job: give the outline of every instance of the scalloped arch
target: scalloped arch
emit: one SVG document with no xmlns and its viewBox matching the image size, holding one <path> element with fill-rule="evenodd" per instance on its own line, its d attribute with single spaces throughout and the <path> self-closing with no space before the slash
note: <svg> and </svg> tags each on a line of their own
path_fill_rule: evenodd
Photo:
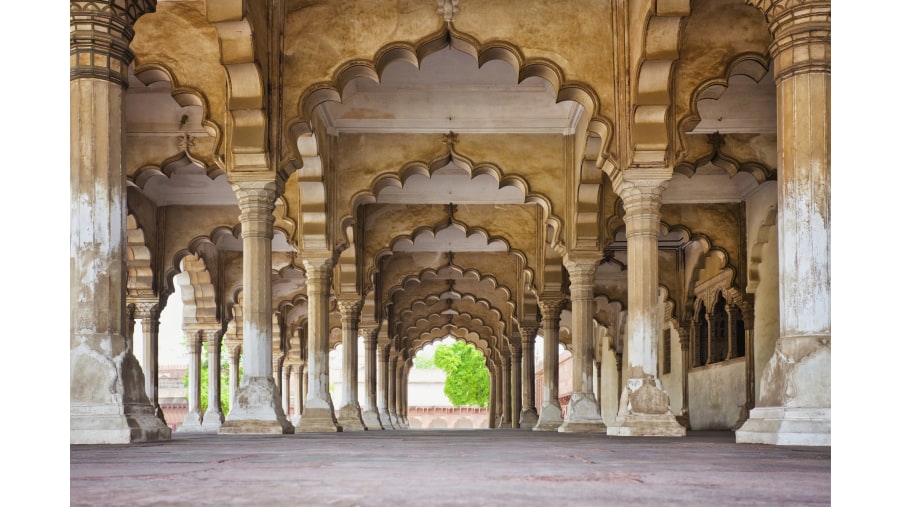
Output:
<svg viewBox="0 0 900 507">
<path fill-rule="evenodd" d="M 134 298 L 154 296 L 153 283 L 153 275 L 151 251 L 147 246 L 143 230 L 132 213 L 128 213 L 126 217 L 126 264 L 127 268 L 126 289 L 126 298 Z"/>
</svg>

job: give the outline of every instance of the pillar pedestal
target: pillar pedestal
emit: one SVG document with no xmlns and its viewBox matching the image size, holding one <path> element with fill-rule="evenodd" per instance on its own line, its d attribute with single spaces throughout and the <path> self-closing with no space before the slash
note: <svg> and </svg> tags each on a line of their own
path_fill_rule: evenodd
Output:
<svg viewBox="0 0 900 507">
<path fill-rule="evenodd" d="M 649 376 L 643 379 L 629 379 L 620 400 L 620 408 L 614 425 L 610 425 L 607 429 L 607 434 L 611 436 L 649 436 L 682 437 L 686 435 L 686 430 L 684 426 L 680 425 L 669 408 L 669 398 L 657 379 Z"/>
</svg>

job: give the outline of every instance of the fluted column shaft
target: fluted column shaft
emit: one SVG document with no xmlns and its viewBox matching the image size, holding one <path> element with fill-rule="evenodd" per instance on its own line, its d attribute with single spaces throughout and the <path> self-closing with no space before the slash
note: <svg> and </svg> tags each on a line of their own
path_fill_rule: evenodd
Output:
<svg viewBox="0 0 900 507">
<path fill-rule="evenodd" d="M 204 330 L 204 338 L 206 342 L 208 358 L 208 406 L 203 418 L 203 426 L 206 431 L 217 431 L 225 419 L 221 407 L 221 333 L 215 329 Z"/>
<path fill-rule="evenodd" d="M 293 369 L 291 365 L 286 363 L 282 365 L 282 375 L 281 373 L 282 380 L 281 384 L 282 404 L 282 408 L 286 417 L 290 418 L 291 388 L 291 373 Z"/>
<path fill-rule="evenodd" d="M 362 302 L 357 296 L 349 299 L 340 299 L 337 304 L 341 314 L 342 332 L 342 366 L 343 370 L 342 401 L 338 413 L 338 422 L 342 427 L 344 431 L 361 431 L 367 429 L 362 420 L 361 410 L 358 401 L 358 355 L 359 319 Z"/>
<path fill-rule="evenodd" d="M 108 1 L 70 2 L 70 366 L 70 444 L 98 444 L 169 440 L 172 431 L 159 419 L 146 395 L 144 375 L 128 344 L 126 320 L 126 193 L 124 160 L 125 88 L 127 84 L 127 69 L 133 58 L 129 45 L 134 35 L 133 25 L 142 14 L 155 11 L 156 1 L 125 0 L 116 2 Z"/>
<path fill-rule="evenodd" d="M 303 407 L 303 382 L 305 366 L 302 364 L 293 364 L 291 370 L 291 396 L 293 399 L 294 413 L 291 422 L 296 426 L 299 422 Z"/>
<path fill-rule="evenodd" d="M 520 331 L 522 346 L 522 377 L 521 381 L 522 389 L 522 406 L 520 418 L 520 427 L 523 429 L 531 429 L 536 425 L 538 418 L 537 411 L 535 405 L 535 352 L 534 350 L 535 338 L 538 328 L 535 326 L 521 326 Z"/>
<path fill-rule="evenodd" d="M 562 423 L 562 412 L 558 397 L 559 347 L 559 319 L 566 302 L 562 296 L 551 296 L 545 295 L 539 299 L 538 303 L 541 310 L 544 346 L 542 395 L 542 404 L 539 418 L 537 423 L 533 429 L 537 431 L 556 431 Z"/>
<path fill-rule="evenodd" d="M 510 344 L 510 412 L 511 424 L 513 428 L 520 428 L 520 423 L 522 400 L 522 376 L 521 372 L 522 354 L 522 350 L 520 342 L 517 339 L 517 343 Z"/>
<path fill-rule="evenodd" d="M 243 246 L 243 285 L 242 326 L 243 338 L 242 349 L 244 374 L 239 386 L 235 402 L 226 421 L 219 430 L 223 433 L 293 433 L 293 427 L 287 420 L 282 409 L 279 391 L 273 377 L 273 319 L 271 274 L 272 264 L 273 212 L 278 189 L 275 181 L 241 181 L 231 184 L 238 198 Z"/>
<path fill-rule="evenodd" d="M 178 432 L 197 432 L 202 431 L 202 418 L 200 402 L 201 391 L 200 387 L 201 379 L 201 358 L 203 338 L 203 329 L 184 329 L 187 336 L 188 356 L 188 410 L 184 417 L 182 424 L 178 428 Z"/>
<path fill-rule="evenodd" d="M 510 359 L 509 355 L 504 354 L 500 356 L 501 367 L 500 386 L 500 406 L 501 422 L 500 427 L 505 428 L 512 428 L 511 417 L 511 401 L 510 396 L 511 392 L 510 385 L 511 376 Z"/>
<path fill-rule="evenodd" d="M 143 339 L 143 346 L 145 385 L 145 391 L 152 406 L 158 418 L 165 422 L 164 415 L 158 404 L 158 377 L 159 373 L 158 354 L 159 308 L 157 302 L 138 302 L 135 309 L 135 317 L 141 319 Z"/>
<path fill-rule="evenodd" d="M 397 354 L 392 352 L 389 358 L 388 363 L 388 410 L 389 415 L 392 426 L 396 429 L 400 429 L 397 418 L 397 387 L 398 383 L 397 372 Z"/>
<path fill-rule="evenodd" d="M 377 345 L 378 367 L 378 381 L 377 386 L 378 402 L 379 418 L 384 429 L 395 429 L 390 418 L 389 406 L 390 386 L 389 363 L 389 347 L 386 345 Z"/>
<path fill-rule="evenodd" d="M 308 391 L 303 413 L 300 423 L 296 428 L 297 432 L 342 431 L 335 416 L 333 404 L 329 389 L 329 297 L 332 276 L 333 260 L 329 252 L 313 255 L 305 254 L 304 263 L 306 269 L 308 304 L 308 355 L 307 359 L 308 377 Z"/>
<path fill-rule="evenodd" d="M 568 407 L 565 421 L 558 429 L 562 432 L 602 432 L 606 430 L 594 392 L 593 370 L 594 350 L 593 290 L 596 260 L 590 259 L 570 259 L 566 265 L 570 280 L 570 296 L 572 308 L 572 341 L 573 355 L 572 382 L 573 390 Z"/>
<path fill-rule="evenodd" d="M 229 376 L 229 414 L 225 415 L 230 418 L 230 411 L 236 404 L 236 398 L 239 387 L 240 377 L 240 367 L 241 341 L 236 339 L 226 338 L 225 340 L 226 349 L 228 354 L 230 375 Z"/>
<path fill-rule="evenodd" d="M 361 328 L 360 333 L 363 337 L 364 350 L 365 356 L 365 403 L 362 414 L 363 422 L 367 429 L 372 430 L 381 430 L 383 429 L 378 410 L 377 389 L 378 380 L 377 377 L 377 338 L 378 328 L 374 327 Z"/>
<path fill-rule="evenodd" d="M 748 420 L 735 435 L 738 442 L 790 445 L 830 445 L 831 439 L 831 249 L 830 134 L 831 2 L 827 0 L 791 1 L 758 0 L 753 2 L 766 16 L 774 40 L 769 49 L 773 61 L 777 111 L 778 223 L 780 334 L 762 380 L 758 401 Z"/>
</svg>

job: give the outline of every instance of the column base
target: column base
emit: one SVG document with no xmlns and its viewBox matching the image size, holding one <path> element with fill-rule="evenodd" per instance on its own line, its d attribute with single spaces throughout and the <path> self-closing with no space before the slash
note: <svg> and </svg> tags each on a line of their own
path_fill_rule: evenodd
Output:
<svg viewBox="0 0 900 507">
<path fill-rule="evenodd" d="M 283 413 L 280 396 L 278 394 L 274 380 L 270 377 L 243 377 L 235 397 L 235 403 L 231 408 L 227 419 L 219 428 L 219 434 L 290 434 L 294 432 L 294 428 Z"/>
<path fill-rule="evenodd" d="M 303 412 L 300 422 L 295 429 L 295 433 L 306 432 L 339 432 L 343 431 L 342 426 L 338 424 L 333 412 L 330 408 L 316 408 L 306 407 Z"/>
<path fill-rule="evenodd" d="M 396 429 L 392 422 L 391 417 L 389 413 L 386 409 L 381 409 L 379 412 L 379 418 L 382 424 L 382 427 L 386 430 L 391 430 Z"/>
<path fill-rule="evenodd" d="M 520 415 L 519 424 L 519 428 L 529 430 L 533 429 L 536 425 L 538 420 L 538 416 L 537 412 L 535 408 L 531 408 L 527 409 L 523 409 Z"/>
<path fill-rule="evenodd" d="M 346 432 L 351 431 L 366 431 L 367 427 L 363 422 L 359 406 L 354 402 L 353 404 L 349 404 L 339 408 L 337 420 L 338 425 L 342 427 L 342 431 Z"/>
<path fill-rule="evenodd" d="M 199 412 L 188 412 L 185 416 L 181 425 L 179 425 L 176 431 L 178 433 L 196 433 L 203 432 L 202 419 Z"/>
<path fill-rule="evenodd" d="M 614 424 L 607 427 L 607 434 L 611 436 L 644 436 L 683 437 L 687 434 L 685 427 L 679 424 L 669 408 L 669 396 L 658 384 L 658 380 L 651 376 L 643 378 L 633 378 L 628 380 L 628 384 L 622 394 L 619 413 Z"/>
<path fill-rule="evenodd" d="M 389 412 L 390 421 L 392 426 L 396 429 L 403 429 L 401 426 L 396 414 L 395 413 L 391 413 Z"/>
<path fill-rule="evenodd" d="M 70 444 L 127 444 L 131 443 L 165 441 L 171 440 L 172 430 L 156 417 L 149 405 L 145 407 L 141 406 L 70 403 Z"/>
<path fill-rule="evenodd" d="M 379 413 L 375 410 L 369 409 L 363 411 L 362 416 L 363 423 L 369 431 L 379 431 L 384 429 L 382 426 L 379 416 Z"/>
<path fill-rule="evenodd" d="M 537 422 L 532 429 L 534 431 L 557 431 L 559 427 L 563 422 L 561 408 L 558 402 L 555 403 L 552 402 L 542 405 L 540 414 Z"/>
<path fill-rule="evenodd" d="M 299 425 L 302 418 L 302 414 L 298 414 L 294 415 L 291 421 L 292 423 L 295 427 Z"/>
<path fill-rule="evenodd" d="M 559 432 L 577 433 L 605 433 L 607 428 L 601 416 L 595 399 L 593 393 L 577 393 L 572 393 L 568 407 L 567 416 L 562 424 L 558 429 Z"/>
<path fill-rule="evenodd" d="M 735 432 L 736 438 L 736 443 L 757 443 L 777 445 L 818 446 L 831 446 L 831 408 L 758 407 L 751 410 L 749 419 Z"/>
<path fill-rule="evenodd" d="M 153 407 L 144 390 L 145 380 L 138 362 L 130 352 L 115 358 L 110 357 L 110 349 L 125 344 L 125 337 L 115 334 L 89 333 L 78 336 L 80 344 L 70 351 L 70 444 L 114 444 L 162 441 L 171 440 L 171 429 L 157 417 Z"/>
<path fill-rule="evenodd" d="M 224 422 L 224 417 L 220 411 L 213 411 L 207 410 L 203 416 L 202 425 L 202 431 L 213 433 L 217 433 Z"/>
</svg>

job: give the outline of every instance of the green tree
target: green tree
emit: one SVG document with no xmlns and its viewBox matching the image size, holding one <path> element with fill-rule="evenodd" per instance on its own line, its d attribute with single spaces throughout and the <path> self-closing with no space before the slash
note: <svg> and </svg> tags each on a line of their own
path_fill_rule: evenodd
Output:
<svg viewBox="0 0 900 507">
<path fill-rule="evenodd" d="M 447 375 L 445 383 L 444 392 L 454 406 L 471 406 L 484 407 L 488 405 L 490 390 L 490 379 L 483 355 L 472 345 L 462 341 L 456 341 L 452 345 L 440 344 L 435 348 L 434 359 L 434 364 L 443 370 Z"/>
</svg>

